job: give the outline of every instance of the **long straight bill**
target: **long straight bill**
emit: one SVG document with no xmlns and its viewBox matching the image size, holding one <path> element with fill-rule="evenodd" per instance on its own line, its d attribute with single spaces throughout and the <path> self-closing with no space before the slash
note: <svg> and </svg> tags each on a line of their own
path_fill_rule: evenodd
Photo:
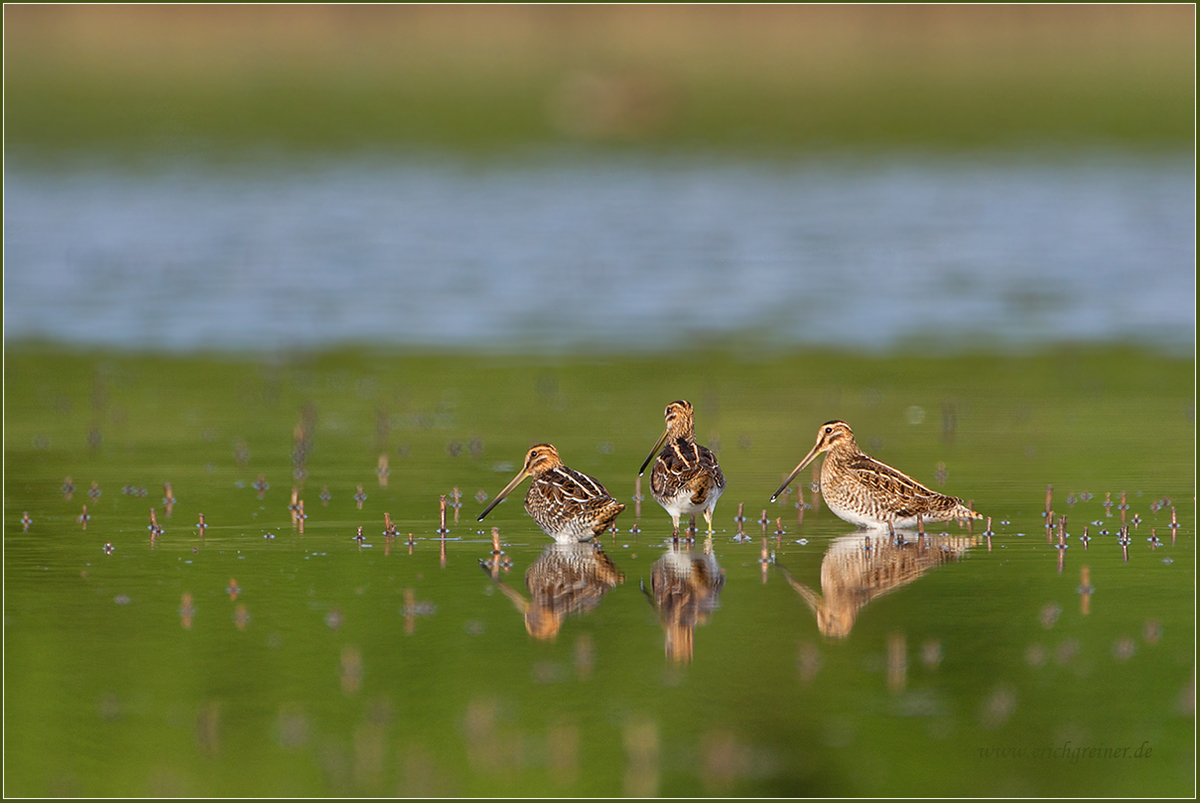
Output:
<svg viewBox="0 0 1200 803">
<path fill-rule="evenodd" d="M 482 521 L 491 511 L 498 504 L 521 482 L 529 475 L 523 468 L 479 515 L 477 521 Z"/>
<path fill-rule="evenodd" d="M 643 463 L 639 472 L 639 476 L 643 476 L 647 466 L 660 450 L 667 437 L 669 430 L 665 430 L 656 443 Z"/>
<path fill-rule="evenodd" d="M 779 495 L 783 492 L 799 473 L 802 470 L 811 463 L 818 453 L 818 447 L 814 446 L 810 452 L 789 475 L 771 497 L 769 501 L 774 502 Z"/>
</svg>

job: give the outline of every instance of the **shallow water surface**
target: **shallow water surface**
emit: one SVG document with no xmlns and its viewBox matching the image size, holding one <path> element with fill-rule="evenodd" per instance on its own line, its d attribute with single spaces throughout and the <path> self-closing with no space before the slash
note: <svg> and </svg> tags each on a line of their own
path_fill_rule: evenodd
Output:
<svg viewBox="0 0 1200 803">
<path fill-rule="evenodd" d="M 6 792 L 13 795 L 286 796 L 365 795 L 1188 795 L 1194 790 L 1194 391 L 1191 362 L 1119 350 L 947 360 L 795 356 L 745 363 L 716 353 L 602 361 L 407 357 L 340 352 L 283 360 L 178 359 L 20 350 L 8 355 L 5 488 Z M 969 499 L 990 521 L 937 525 L 896 538 L 857 531 L 828 513 L 807 470 L 777 504 L 766 499 L 811 445 L 818 423 L 836 415 L 852 423 L 863 448 L 936 488 Z M 699 439 L 716 449 L 728 481 L 711 539 L 672 541 L 669 516 L 650 499 L 635 500 L 635 472 L 662 427 L 662 406 L 680 395 L 695 400 Z M 600 478 L 629 507 L 596 545 L 555 549 L 521 509 L 521 488 L 478 524 L 484 505 L 514 474 L 530 442 L 553 441 L 567 464 Z M 705 365 L 704 378 L 681 377 L 679 364 Z"/>
<path fill-rule="evenodd" d="M 75 344 L 180 351 L 204 348 L 324 348 L 351 343 L 557 353 L 653 351 L 740 339 L 786 347 L 809 345 L 878 350 L 915 343 L 943 352 L 1056 343 L 1134 342 L 1190 353 L 1195 331 L 1194 165 L 1190 155 L 1146 157 L 1097 153 L 1073 157 L 845 157 L 799 161 L 605 158 L 476 163 L 433 159 L 337 159 L 229 169 L 177 162 L 135 170 L 97 165 L 52 170 L 16 162 L 5 173 L 5 335 Z"/>
</svg>

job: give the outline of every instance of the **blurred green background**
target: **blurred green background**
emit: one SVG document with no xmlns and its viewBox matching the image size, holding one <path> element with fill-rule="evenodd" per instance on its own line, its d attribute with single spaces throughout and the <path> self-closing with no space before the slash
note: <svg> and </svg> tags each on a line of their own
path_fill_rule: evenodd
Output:
<svg viewBox="0 0 1200 803">
<path fill-rule="evenodd" d="M 798 149 L 934 149 L 1108 146 L 1187 149 L 1194 135 L 1194 7 L 1190 5 L 566 6 L 108 6 L 28 5 L 5 6 L 6 145 L 10 151 L 89 147 L 210 155 L 285 150 L 446 148 L 483 151 L 587 143 L 667 149 L 718 149 L 756 153 Z"/>
</svg>

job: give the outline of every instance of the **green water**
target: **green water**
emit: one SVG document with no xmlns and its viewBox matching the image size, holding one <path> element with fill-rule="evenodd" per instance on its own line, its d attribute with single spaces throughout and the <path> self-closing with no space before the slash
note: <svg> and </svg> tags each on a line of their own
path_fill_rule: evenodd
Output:
<svg viewBox="0 0 1200 803">
<path fill-rule="evenodd" d="M 1194 792 L 1195 363 L 1119 348 L 944 359 L 858 357 L 834 353 L 747 355 L 716 353 L 592 360 L 385 354 L 361 350 L 279 358 L 156 357 L 9 347 L 5 366 L 5 793 L 18 796 L 633 795 L 1188 795 Z M 530 597 L 524 576 L 550 542 L 521 510 L 519 491 L 479 525 L 474 517 L 515 472 L 529 444 L 552 441 L 568 465 L 597 477 L 629 507 L 603 542 L 612 586 L 542 640 L 528 634 L 521 608 Z M 945 557 L 896 560 L 829 513 L 807 485 L 802 523 L 793 497 L 768 505 L 771 492 L 811 446 L 818 424 L 835 417 L 850 421 L 863 449 L 993 517 L 990 549 L 983 525 L 931 527 L 924 548 Z M 716 449 L 729 485 L 718 507 L 711 555 L 725 577 L 695 621 L 691 656 L 668 653 L 667 615 L 652 604 L 656 562 L 671 550 L 669 517 L 650 499 L 635 516 L 635 472 L 662 428 L 662 407 L 679 397 L 695 404 L 698 439 Z M 824 575 L 860 553 L 874 561 L 844 637 L 817 624 L 844 596 Z M 1067 550 L 1054 549 L 1043 526 L 1048 485 L 1055 516 L 1067 515 Z M 445 540 L 439 538 L 439 497 L 459 488 L 462 508 L 448 507 Z M 502 537 L 505 567 L 489 572 L 494 525 Z M 303 534 L 288 511 L 293 486 L 306 506 Z M 1117 542 L 1122 514 L 1132 527 L 1126 551 Z M 383 537 L 385 512 L 398 527 L 395 539 Z M 150 508 L 164 532 L 150 538 Z M 177 501 L 164 510 L 165 482 Z"/>
</svg>

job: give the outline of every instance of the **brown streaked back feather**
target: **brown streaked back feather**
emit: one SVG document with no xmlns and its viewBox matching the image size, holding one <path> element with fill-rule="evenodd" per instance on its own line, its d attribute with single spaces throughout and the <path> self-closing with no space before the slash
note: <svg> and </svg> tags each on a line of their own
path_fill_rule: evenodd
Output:
<svg viewBox="0 0 1200 803">
<path fill-rule="evenodd" d="M 941 513 L 946 515 L 959 507 L 966 507 L 964 500 L 936 492 L 903 473 L 859 451 L 846 462 L 858 481 L 867 489 L 893 501 L 893 513 L 902 518 Z"/>
<path fill-rule="evenodd" d="M 905 474 L 861 452 L 847 463 L 862 484 L 892 496 L 925 499 L 935 498 L 942 495 L 928 488 Z"/>
<path fill-rule="evenodd" d="M 692 491 L 692 502 L 702 505 L 713 487 L 724 489 L 725 481 L 714 454 L 704 446 L 681 438 L 665 446 L 657 458 L 651 477 L 652 492 L 661 496 L 665 496 L 685 487 Z"/>
<path fill-rule="evenodd" d="M 526 507 L 537 522 L 548 531 L 560 529 L 572 520 L 578 520 L 580 524 L 590 526 L 593 532 L 602 532 L 625 509 L 625 505 L 616 501 L 598 481 L 587 475 L 560 464 L 538 474 L 531 486 L 526 498 Z"/>
</svg>

